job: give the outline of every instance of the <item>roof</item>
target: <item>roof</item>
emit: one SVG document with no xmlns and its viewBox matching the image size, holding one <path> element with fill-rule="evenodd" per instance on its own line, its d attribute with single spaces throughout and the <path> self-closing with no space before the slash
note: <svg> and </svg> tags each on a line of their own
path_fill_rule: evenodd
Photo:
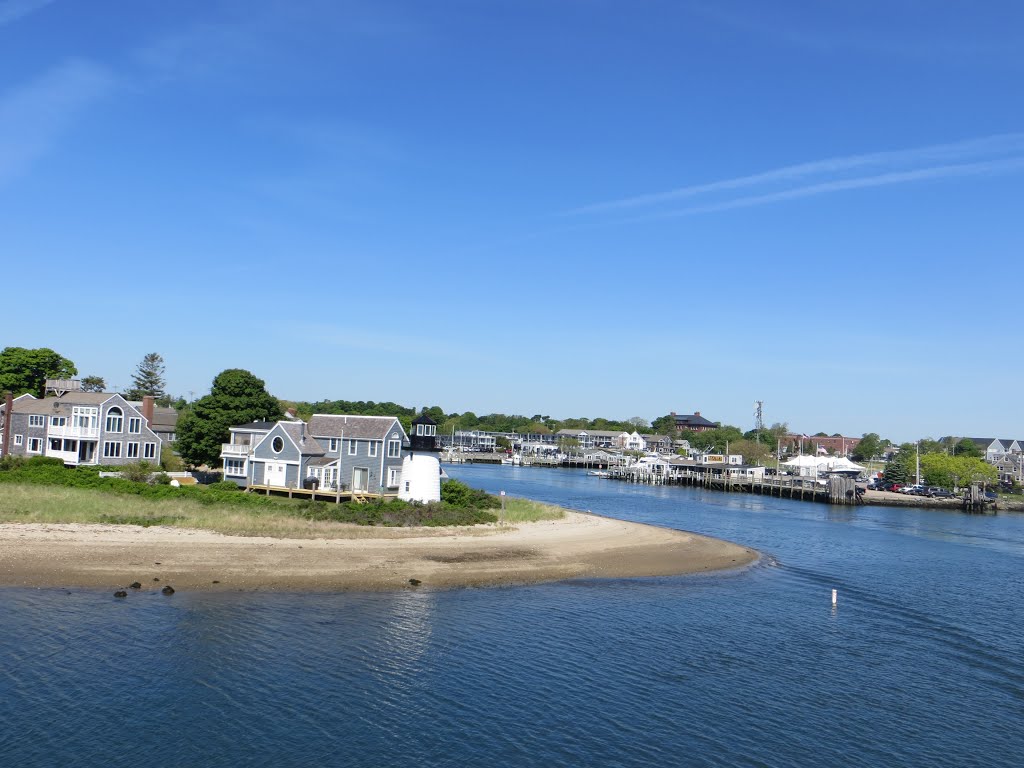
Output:
<svg viewBox="0 0 1024 768">
<path fill-rule="evenodd" d="M 152 422 L 149 427 L 157 431 L 173 431 L 176 426 L 179 414 L 174 408 L 164 407 L 154 407 Z"/>
<path fill-rule="evenodd" d="M 231 430 L 246 431 L 259 431 L 268 432 L 275 426 L 276 422 L 259 421 L 255 421 L 243 425 L 233 426 L 230 428 Z"/>
<path fill-rule="evenodd" d="M 43 399 L 15 400 L 13 404 L 13 412 L 17 413 L 38 414 L 48 414 L 66 411 L 73 406 L 98 406 L 113 398 L 119 396 L 109 393 L 100 393 L 70 392 L 61 397 L 47 397 Z"/>
<path fill-rule="evenodd" d="M 618 437 L 624 434 L 630 434 L 622 430 L 602 430 L 578 428 L 574 429 L 561 429 L 555 434 L 573 437 L 583 434 L 594 437 Z"/>
<path fill-rule="evenodd" d="M 683 414 L 678 414 L 674 416 L 676 424 L 681 424 L 701 426 L 715 427 L 718 425 L 698 414 L 691 414 L 687 415 Z"/>
<path fill-rule="evenodd" d="M 301 422 L 281 421 L 277 424 L 292 440 L 299 449 L 302 455 L 322 455 L 326 452 L 313 436 L 307 432 L 305 424 Z"/>
<path fill-rule="evenodd" d="M 386 438 L 391 430 L 397 426 L 404 437 L 404 431 L 396 417 L 389 416 L 330 415 L 324 414 L 314 414 L 309 421 L 309 433 L 318 437 L 342 437 L 356 439 L 369 439 L 382 440 Z"/>
</svg>

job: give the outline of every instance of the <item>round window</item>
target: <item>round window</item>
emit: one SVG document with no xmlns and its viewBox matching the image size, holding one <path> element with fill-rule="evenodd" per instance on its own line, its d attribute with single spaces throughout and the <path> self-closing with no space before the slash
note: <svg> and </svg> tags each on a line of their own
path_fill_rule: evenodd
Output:
<svg viewBox="0 0 1024 768">
<path fill-rule="evenodd" d="M 284 445 L 283 440 L 280 436 L 273 438 L 272 445 L 272 450 L 276 453 L 280 453 L 283 449 Z"/>
</svg>

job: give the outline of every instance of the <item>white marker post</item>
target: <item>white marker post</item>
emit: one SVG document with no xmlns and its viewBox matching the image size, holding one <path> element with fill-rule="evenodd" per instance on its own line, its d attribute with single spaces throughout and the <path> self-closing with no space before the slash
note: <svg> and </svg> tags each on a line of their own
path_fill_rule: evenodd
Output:
<svg viewBox="0 0 1024 768">
<path fill-rule="evenodd" d="M 505 510 L 505 499 L 506 493 L 503 489 L 501 492 L 500 490 L 501 504 L 501 509 L 503 513 Z"/>
<path fill-rule="evenodd" d="M 837 589 L 832 589 L 832 605 L 835 607 L 837 604 Z"/>
</svg>

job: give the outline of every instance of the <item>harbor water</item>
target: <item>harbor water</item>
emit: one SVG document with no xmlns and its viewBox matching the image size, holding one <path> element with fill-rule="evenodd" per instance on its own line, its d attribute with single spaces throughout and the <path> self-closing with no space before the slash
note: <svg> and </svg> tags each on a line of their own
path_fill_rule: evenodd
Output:
<svg viewBox="0 0 1024 768">
<path fill-rule="evenodd" d="M 909 508 L 843 507 L 689 488 L 631 485 L 588 476 L 585 471 L 482 465 L 446 466 L 449 474 L 472 485 L 611 516 L 725 538 L 760 550 L 762 561 L 742 570 L 682 577 L 573 581 L 524 587 L 341 594 L 213 593 L 141 594 L 117 601 L 108 591 L 0 589 L 0 759 L 8 766 L 937 766 L 1019 766 L 1024 756 L 1024 517 Z"/>
</svg>

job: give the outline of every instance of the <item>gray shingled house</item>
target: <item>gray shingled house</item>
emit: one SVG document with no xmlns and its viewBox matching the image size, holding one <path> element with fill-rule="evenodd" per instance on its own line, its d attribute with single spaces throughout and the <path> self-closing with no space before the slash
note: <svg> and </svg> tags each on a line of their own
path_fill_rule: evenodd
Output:
<svg viewBox="0 0 1024 768">
<path fill-rule="evenodd" d="M 121 465 L 143 461 L 159 463 L 163 439 L 151 429 L 154 403 L 152 398 L 146 398 L 138 409 L 118 394 L 67 391 L 40 399 L 28 395 L 6 400 L 4 408 L 4 428 L 1 445 L 4 455 L 33 456 L 47 456 L 61 459 L 67 465 Z"/>
<path fill-rule="evenodd" d="M 257 423 L 231 428 L 232 442 L 223 446 L 221 456 L 224 462 L 224 477 L 244 487 L 268 485 L 272 487 L 297 488 L 315 480 L 317 487 L 322 490 L 379 493 L 397 492 L 401 474 L 403 450 L 408 438 L 398 419 L 394 417 L 316 414 L 306 423 L 299 421 L 280 421 L 273 424 Z"/>
</svg>

